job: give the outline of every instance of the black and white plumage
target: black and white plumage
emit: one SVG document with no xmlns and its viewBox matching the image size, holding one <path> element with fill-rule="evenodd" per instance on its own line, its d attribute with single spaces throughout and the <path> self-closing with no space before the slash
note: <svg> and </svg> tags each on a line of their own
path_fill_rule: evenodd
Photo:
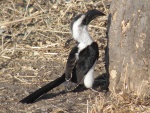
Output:
<svg viewBox="0 0 150 113">
<path fill-rule="evenodd" d="M 94 79 L 93 74 L 96 62 L 98 58 L 99 54 L 98 46 L 96 42 L 94 42 L 90 35 L 88 31 L 88 25 L 92 20 L 98 16 L 101 16 L 105 15 L 101 12 L 97 10 L 91 10 L 87 12 L 88 13 L 77 15 L 79 16 L 75 17 L 71 24 L 71 30 L 73 38 L 78 42 L 78 45 L 73 48 L 69 55 L 66 66 L 65 75 L 66 80 L 68 83 L 68 90 L 72 90 L 78 86 L 79 84 L 83 82 L 86 88 L 92 88 L 94 81 Z M 74 83 L 69 83 L 72 82 Z"/>
<path fill-rule="evenodd" d="M 68 91 L 75 89 L 78 85 L 82 83 L 84 84 L 86 88 L 92 88 L 92 87 L 94 80 L 93 74 L 96 62 L 98 58 L 99 54 L 98 50 L 98 46 L 96 42 L 93 42 L 89 45 L 84 45 L 85 48 L 81 48 L 79 47 L 83 45 L 79 45 L 73 48 L 69 56 L 66 67 L 65 76 L 67 83 L 68 81 L 67 90 L 70 90 Z"/>
<path fill-rule="evenodd" d="M 81 14 L 74 18 L 71 24 L 71 30 L 73 38 L 79 43 L 73 48 L 72 49 L 68 57 L 68 58 L 65 71 L 63 75 L 55 80 L 47 84 L 41 88 L 37 90 L 31 94 L 20 101 L 20 102 L 25 103 L 32 103 L 38 98 L 52 89 L 58 86 L 62 83 L 66 81 L 67 81 L 67 85 L 66 87 L 68 91 L 74 90 L 79 84 L 83 83 L 86 88 L 92 88 L 94 81 L 94 76 L 93 76 L 95 65 L 97 61 L 99 55 L 98 46 L 96 42 L 94 42 L 90 35 L 88 31 L 88 25 L 92 20 L 98 16 L 104 16 L 105 14 L 99 11 L 94 9 L 94 10 L 87 11 L 85 14 Z"/>
</svg>

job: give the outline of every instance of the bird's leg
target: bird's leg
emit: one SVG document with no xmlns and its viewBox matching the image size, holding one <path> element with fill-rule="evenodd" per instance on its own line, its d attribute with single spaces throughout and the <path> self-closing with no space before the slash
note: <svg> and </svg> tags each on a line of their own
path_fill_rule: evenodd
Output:
<svg viewBox="0 0 150 113">
<path fill-rule="evenodd" d="M 100 93 L 100 92 L 92 88 L 90 88 L 93 92 Z"/>
<path fill-rule="evenodd" d="M 66 89 L 67 91 L 71 91 L 75 89 L 77 86 L 77 84 L 73 82 L 69 81 L 67 81 Z"/>
</svg>

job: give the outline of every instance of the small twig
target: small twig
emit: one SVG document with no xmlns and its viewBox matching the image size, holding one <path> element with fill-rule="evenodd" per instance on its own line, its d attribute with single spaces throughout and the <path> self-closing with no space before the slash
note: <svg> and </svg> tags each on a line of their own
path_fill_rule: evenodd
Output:
<svg viewBox="0 0 150 113">
<path fill-rule="evenodd" d="M 13 77 L 21 82 L 26 82 L 27 84 L 27 82 L 22 80 L 16 76 L 13 76 Z"/>
<path fill-rule="evenodd" d="M 1 47 L 3 53 L 4 47 L 4 37 L 2 35 L 2 46 Z"/>
<path fill-rule="evenodd" d="M 23 40 L 26 40 L 28 36 L 29 36 L 32 31 L 31 29 L 27 34 L 27 36 L 26 34 L 23 38 Z"/>
<path fill-rule="evenodd" d="M 46 55 L 57 55 L 59 53 L 43 53 Z"/>
<path fill-rule="evenodd" d="M 51 29 L 46 30 L 42 29 L 36 29 L 37 31 L 48 32 L 60 33 L 64 34 L 62 33 L 66 34 L 70 34 L 70 32 L 57 31 L 49 30 Z"/>
<path fill-rule="evenodd" d="M 89 113 L 89 104 L 87 99 L 87 113 Z"/>
<path fill-rule="evenodd" d="M 73 4 L 69 5 L 67 9 L 65 11 L 61 17 L 62 18 L 64 18 L 65 15 L 69 10 L 72 5 Z"/>
<path fill-rule="evenodd" d="M 10 7 L 8 7 L 8 9 L 18 13 L 21 14 L 19 11 Z M 9 13 L 9 15 L 10 15 L 10 14 Z"/>
<path fill-rule="evenodd" d="M 103 0 L 102 1 L 102 3 L 104 7 L 105 11 L 103 12 L 107 12 L 107 9 L 105 5 Z"/>
<path fill-rule="evenodd" d="M 89 27 L 97 28 L 100 29 L 107 30 L 106 27 L 98 27 L 100 26 L 89 25 Z"/>
<path fill-rule="evenodd" d="M 38 16 L 32 16 L 34 17 L 28 16 L 30 17 L 25 17 L 17 20 L 6 22 L 0 22 L 3 24 L 0 24 L 0 26 L 6 26 L 7 25 L 12 24 L 23 21 L 35 18 L 40 17 Z"/>
<path fill-rule="evenodd" d="M 28 0 L 28 2 L 26 6 L 26 11 L 25 9 L 24 18 L 26 16 L 28 9 L 28 5 L 29 7 L 30 0 Z"/>
<path fill-rule="evenodd" d="M 3 24 L 0 24 L 0 26 L 5 26 L 11 24 L 12 24 L 23 21 L 28 20 L 35 18 L 37 18 L 42 16 L 44 15 L 38 15 L 42 13 L 43 12 L 35 12 L 37 13 L 33 13 L 32 15 L 28 17 L 24 17 L 20 19 L 6 22 L 5 21 L 1 22 Z"/>
<path fill-rule="evenodd" d="M 11 59 L 11 57 L 5 56 L 1 56 L 2 58 Z"/>
<path fill-rule="evenodd" d="M 44 12 L 46 11 L 43 9 L 42 8 L 39 4 L 35 4 Z"/>
<path fill-rule="evenodd" d="M 19 77 L 24 78 L 29 78 L 38 77 L 36 76 L 20 76 L 19 74 Z"/>
<path fill-rule="evenodd" d="M 15 6 L 12 0 L 9 1 L 11 2 L 14 9 L 16 10 Z"/>
</svg>

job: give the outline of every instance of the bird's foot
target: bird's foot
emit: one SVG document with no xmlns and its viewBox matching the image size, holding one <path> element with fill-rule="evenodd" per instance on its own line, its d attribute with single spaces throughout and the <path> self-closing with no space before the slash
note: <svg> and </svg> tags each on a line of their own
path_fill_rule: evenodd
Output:
<svg viewBox="0 0 150 113">
<path fill-rule="evenodd" d="M 93 92 L 100 93 L 100 92 L 92 88 L 90 88 Z"/>
<path fill-rule="evenodd" d="M 70 82 L 67 82 L 66 89 L 66 91 L 73 91 L 78 85 L 76 83 L 72 82 L 68 81 Z"/>
</svg>

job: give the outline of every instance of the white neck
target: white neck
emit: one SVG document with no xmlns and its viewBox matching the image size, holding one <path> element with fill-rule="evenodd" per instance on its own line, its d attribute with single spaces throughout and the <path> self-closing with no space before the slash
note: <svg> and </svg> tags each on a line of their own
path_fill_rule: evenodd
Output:
<svg viewBox="0 0 150 113">
<path fill-rule="evenodd" d="M 77 26 L 79 27 L 74 26 L 73 29 L 73 37 L 77 42 L 82 43 L 83 43 L 88 46 L 89 45 L 93 42 L 93 40 L 90 35 L 88 31 L 88 30 L 87 26 Z"/>
<path fill-rule="evenodd" d="M 76 41 L 80 43 L 84 43 L 86 46 L 90 45 L 93 41 L 93 40 L 89 34 L 88 30 L 88 26 L 87 25 L 83 25 L 81 24 L 83 20 L 85 17 L 85 15 L 83 15 L 73 24 L 72 33 L 73 37 Z"/>
</svg>

